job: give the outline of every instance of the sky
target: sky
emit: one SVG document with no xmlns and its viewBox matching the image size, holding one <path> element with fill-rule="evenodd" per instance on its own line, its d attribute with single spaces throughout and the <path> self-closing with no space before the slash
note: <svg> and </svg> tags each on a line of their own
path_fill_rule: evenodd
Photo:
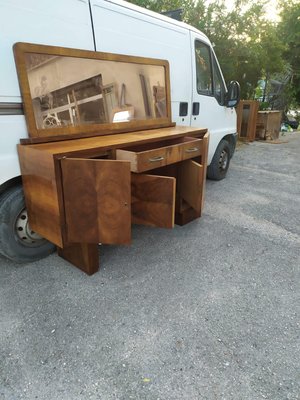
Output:
<svg viewBox="0 0 300 400">
<path fill-rule="evenodd" d="M 277 0 L 269 0 L 266 5 L 265 8 L 267 18 L 271 20 L 275 21 L 279 19 L 276 8 L 277 2 Z"/>
</svg>

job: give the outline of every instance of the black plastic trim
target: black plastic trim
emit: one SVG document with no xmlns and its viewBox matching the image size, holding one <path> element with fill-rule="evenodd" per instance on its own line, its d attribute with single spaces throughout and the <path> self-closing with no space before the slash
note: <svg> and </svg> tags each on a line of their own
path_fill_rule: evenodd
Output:
<svg viewBox="0 0 300 400">
<path fill-rule="evenodd" d="M 199 115 L 200 109 L 200 103 L 198 102 L 193 102 L 192 111 L 192 115 Z"/>
<path fill-rule="evenodd" d="M 0 102 L 0 115 L 23 115 L 24 113 L 23 107 L 22 103 L 4 102 Z"/>
<path fill-rule="evenodd" d="M 188 115 L 188 103 L 186 102 L 181 102 L 179 106 L 179 116 L 183 117 Z"/>
</svg>

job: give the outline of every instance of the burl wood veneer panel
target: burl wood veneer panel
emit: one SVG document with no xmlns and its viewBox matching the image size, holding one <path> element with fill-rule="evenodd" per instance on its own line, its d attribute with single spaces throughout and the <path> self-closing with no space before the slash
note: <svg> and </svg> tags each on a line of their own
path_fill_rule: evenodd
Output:
<svg viewBox="0 0 300 400">
<path fill-rule="evenodd" d="M 180 185 L 179 192 L 179 196 L 187 203 L 197 212 L 199 213 L 201 212 L 202 198 L 203 169 L 203 166 L 199 164 L 192 160 L 187 160 L 182 163 L 180 167 L 179 179 Z"/>
<path fill-rule="evenodd" d="M 176 179 L 171 177 L 140 174 L 140 175 L 132 173 L 131 178 L 132 214 L 132 223 L 159 227 L 170 228 L 174 227 L 175 204 L 176 186 Z"/>
<path fill-rule="evenodd" d="M 60 215 L 57 184 L 53 158 L 51 154 L 39 151 L 30 146 L 18 146 L 19 157 L 26 205 L 28 213 L 31 228 L 42 236 L 62 248 L 63 242 L 61 227 L 63 221 Z"/>
<path fill-rule="evenodd" d="M 111 244 L 129 244 L 131 240 L 131 206 L 130 183 L 130 163 L 125 161 L 105 160 L 71 159 L 66 158 L 61 160 L 63 190 L 64 198 L 67 239 L 70 243 L 100 243 Z"/>
</svg>

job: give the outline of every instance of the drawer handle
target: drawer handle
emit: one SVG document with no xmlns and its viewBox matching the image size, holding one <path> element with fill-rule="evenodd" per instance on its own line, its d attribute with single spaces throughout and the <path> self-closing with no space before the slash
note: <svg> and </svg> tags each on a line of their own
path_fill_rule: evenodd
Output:
<svg viewBox="0 0 300 400">
<path fill-rule="evenodd" d="M 190 153 L 198 151 L 200 149 L 198 147 L 194 147 L 192 148 L 186 149 L 185 152 Z"/>
<path fill-rule="evenodd" d="M 162 156 L 155 156 L 157 157 L 149 158 L 149 162 L 156 162 L 164 160 L 164 157 Z"/>
</svg>

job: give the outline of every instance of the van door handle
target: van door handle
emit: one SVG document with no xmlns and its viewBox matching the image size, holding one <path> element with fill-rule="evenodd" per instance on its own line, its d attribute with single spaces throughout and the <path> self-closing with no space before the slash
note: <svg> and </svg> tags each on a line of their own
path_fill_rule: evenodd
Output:
<svg viewBox="0 0 300 400">
<path fill-rule="evenodd" d="M 188 103 L 186 102 L 181 102 L 179 106 L 179 116 L 184 117 L 188 115 Z"/>
<path fill-rule="evenodd" d="M 199 102 L 194 102 L 192 108 L 192 115 L 199 115 L 200 107 L 200 106 Z"/>
</svg>

